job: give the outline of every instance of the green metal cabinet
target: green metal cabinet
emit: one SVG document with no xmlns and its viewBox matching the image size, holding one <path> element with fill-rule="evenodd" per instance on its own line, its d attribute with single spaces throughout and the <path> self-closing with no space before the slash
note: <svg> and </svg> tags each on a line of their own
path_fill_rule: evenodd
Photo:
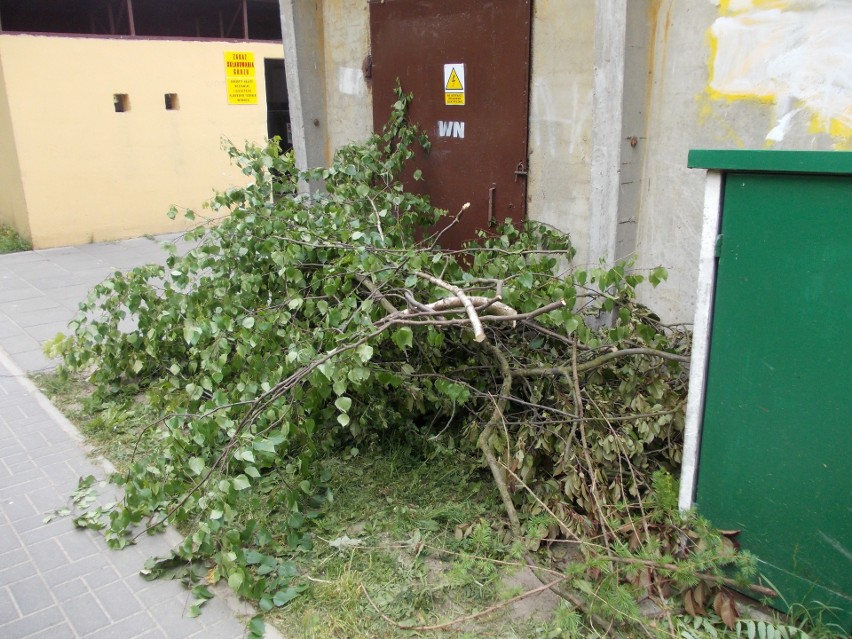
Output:
<svg viewBox="0 0 852 639">
<path fill-rule="evenodd" d="M 819 610 L 821 603 L 835 608 L 836 618 L 849 631 L 852 614 L 852 329 L 852 152 L 719 151 L 695 150 L 689 154 L 689 167 L 708 169 L 702 249 L 681 501 L 682 508 L 694 505 L 719 528 L 741 530 L 737 541 L 760 558 L 760 570 L 785 598 L 776 602 L 777 607 L 804 602 Z"/>
</svg>

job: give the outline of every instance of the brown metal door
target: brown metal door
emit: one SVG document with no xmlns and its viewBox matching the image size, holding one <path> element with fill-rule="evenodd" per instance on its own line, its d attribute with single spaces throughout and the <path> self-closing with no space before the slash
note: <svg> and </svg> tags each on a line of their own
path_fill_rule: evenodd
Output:
<svg viewBox="0 0 852 639">
<path fill-rule="evenodd" d="M 520 220 L 525 217 L 528 125 L 531 0 L 374 0 L 370 6 L 374 130 L 381 131 L 395 99 L 393 91 L 398 77 L 404 91 L 415 94 L 409 116 L 427 132 L 433 145 L 428 155 L 418 149 L 415 164 L 422 170 L 424 182 L 408 185 L 416 192 L 428 194 L 435 205 L 455 215 L 466 201 L 471 203 L 460 224 L 449 230 L 440 242 L 447 247 L 456 247 L 475 236 L 475 230 L 488 228 L 491 221 Z"/>
</svg>

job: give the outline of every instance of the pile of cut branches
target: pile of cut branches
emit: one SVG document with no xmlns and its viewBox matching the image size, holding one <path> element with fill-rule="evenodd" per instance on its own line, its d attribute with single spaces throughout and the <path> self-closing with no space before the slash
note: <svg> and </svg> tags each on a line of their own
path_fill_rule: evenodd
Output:
<svg viewBox="0 0 852 639">
<path fill-rule="evenodd" d="M 148 266 L 108 278 L 84 302 L 73 337 L 61 346 L 67 368 L 88 371 L 100 402 L 131 402 L 141 394 L 164 417 L 145 430 L 146 451 L 113 479 L 125 489 L 122 503 L 79 521 L 104 528 L 109 543 L 120 548 L 140 533 L 176 523 L 188 534 L 174 557 L 188 562 L 209 562 L 214 580 L 224 577 L 240 595 L 257 600 L 263 609 L 285 604 L 302 590 L 286 554 L 310 550 L 311 538 L 304 522 L 330 505 L 317 460 L 330 452 L 392 442 L 429 451 L 460 451 L 489 469 L 507 512 L 506 534 L 530 550 L 569 539 L 581 544 L 587 557 L 581 574 L 559 572 L 577 594 L 567 596 L 594 616 L 620 625 L 638 616 L 635 600 L 695 588 L 689 602 L 702 605 L 713 588 L 725 582 L 721 568 L 732 561 L 723 537 L 706 530 L 688 534 L 669 503 L 665 509 L 653 506 L 652 476 L 660 482 L 679 465 L 686 389 L 687 335 L 664 325 L 635 299 L 636 288 L 647 278 L 654 286 L 666 277 L 662 267 L 641 275 L 622 263 L 611 268 L 572 269 L 574 251 L 567 235 L 531 222 L 501 225 L 460 250 L 443 250 L 441 236 L 466 213 L 448 216 L 402 188 L 399 178 L 415 143 L 429 143 L 404 117 L 409 97 L 400 93 L 385 134 L 338 152 L 332 167 L 301 175 L 276 145 L 228 151 L 252 183 L 217 195 L 210 206 L 226 218 L 202 223 L 188 235 L 198 246 L 185 256 L 171 255 L 166 267 Z M 288 530 L 266 531 L 250 515 L 257 508 L 280 510 Z M 297 195 L 298 180 L 323 180 L 326 191 L 311 197 Z"/>
</svg>

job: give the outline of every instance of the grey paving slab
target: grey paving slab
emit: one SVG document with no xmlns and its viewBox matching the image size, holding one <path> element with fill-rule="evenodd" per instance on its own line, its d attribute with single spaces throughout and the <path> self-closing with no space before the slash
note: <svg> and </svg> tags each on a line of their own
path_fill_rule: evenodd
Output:
<svg viewBox="0 0 852 639">
<path fill-rule="evenodd" d="M 68 321 L 57 322 L 52 321 L 26 328 L 28 334 L 39 342 L 42 343 L 47 340 L 53 339 L 60 333 L 67 335 L 71 332 L 68 327 Z M 63 307 L 61 310 L 63 314 L 68 310 Z"/>
<path fill-rule="evenodd" d="M 20 327 L 15 324 L 12 320 L 7 317 L 0 317 L 0 340 L 11 338 L 16 335 L 21 331 Z"/>
<path fill-rule="evenodd" d="M 6 352 L 12 355 L 23 353 L 41 348 L 41 342 L 28 334 L 25 328 L 20 327 L 20 333 L 8 339 L 4 339 L 3 347 Z"/>
<path fill-rule="evenodd" d="M 245 636 L 245 619 L 254 612 L 227 590 L 209 602 L 198 619 L 186 616 L 191 597 L 179 582 L 147 582 L 138 574 L 148 556 L 166 554 L 179 537 L 173 530 L 166 536 L 143 537 L 138 545 L 123 551 L 110 551 L 99 534 L 75 528 L 69 518 L 57 518 L 45 524 L 45 515 L 66 504 L 81 475 L 107 476 L 105 468 L 89 459 L 79 434 L 25 376 L 58 363 L 45 357 L 40 346 L 76 316 L 78 305 L 92 287 L 113 271 L 145 263 L 164 262 L 167 254 L 151 239 L 140 238 L 128 241 L 63 248 L 0 256 L 0 639 L 30 638 L 161 639 L 200 637 L 207 639 L 237 639 Z M 114 499 L 114 489 L 103 489 L 103 499 Z M 270 628 L 266 634 L 274 639 L 279 635 Z"/>
<path fill-rule="evenodd" d="M 46 632 L 56 627 L 62 626 L 66 621 L 62 612 L 59 607 L 54 605 L 35 613 L 24 616 L 0 626 L 0 631 L 5 639 L 27 639 L 39 633 L 45 633 L 41 636 L 52 636 L 52 632 Z"/>
<path fill-rule="evenodd" d="M 77 635 L 68 623 L 61 623 L 61 624 L 54 626 L 27 636 L 27 639 L 76 639 Z"/>
<path fill-rule="evenodd" d="M 26 313 L 33 312 L 40 312 L 49 316 L 45 311 L 59 311 L 62 307 L 54 300 L 53 293 L 49 297 L 44 295 L 7 302 L 3 304 L 3 312 L 9 317 L 16 321 L 18 317 Z"/>
<path fill-rule="evenodd" d="M 18 262 L 14 263 L 9 270 L 16 274 L 29 283 L 35 280 L 40 280 L 46 278 L 54 278 L 59 281 L 71 275 L 64 267 L 56 263 L 46 259 L 41 259 Z"/>
<path fill-rule="evenodd" d="M 148 556 L 166 554 L 177 535 L 142 538 L 141 544 L 120 552 L 108 550 L 102 538 L 91 531 L 75 529 L 69 518 L 43 523 L 46 514 L 63 505 L 81 473 L 105 474 L 104 469 L 90 462 L 67 422 L 59 423 L 60 417 L 6 356 L 0 351 L 0 432 L 16 443 L 0 450 L 0 465 L 13 472 L 0 483 L 0 544 L 0 637 L 66 636 L 71 637 L 135 637 L 153 631 L 151 636 L 172 637 L 202 636 L 207 628 L 203 618 L 188 618 L 189 595 L 179 583 L 146 583 L 138 574 Z M 244 637 L 246 627 L 224 599 L 218 598 L 206 604 L 217 619 L 217 629 L 226 639 Z"/>
<path fill-rule="evenodd" d="M 14 602 L 8 588 L 0 588 L 0 620 L 5 619 L 10 620 L 19 618 L 21 614 Z"/>
<path fill-rule="evenodd" d="M 64 602 L 61 607 L 66 617 L 79 636 L 86 637 L 98 630 L 110 625 L 111 621 L 95 596 L 89 592 L 78 597 Z"/>
<path fill-rule="evenodd" d="M 54 605 L 55 602 L 51 593 L 43 579 L 40 575 L 37 575 L 8 585 L 8 587 L 17 608 L 24 617 L 32 613 Z"/>
<path fill-rule="evenodd" d="M 0 255 L 0 347 L 13 356 L 13 361 L 26 371 L 31 372 L 53 367 L 58 362 L 44 358 L 41 347 L 43 342 L 52 338 L 59 332 L 68 333 L 67 324 L 78 314 L 78 305 L 92 288 L 116 270 L 126 270 L 139 265 L 151 263 L 164 263 L 168 255 L 161 245 L 164 241 L 174 241 L 181 251 L 187 251 L 190 245 L 182 241 L 176 233 L 153 238 L 137 238 L 116 242 L 101 243 Z"/>
<path fill-rule="evenodd" d="M 84 284 L 68 285 L 51 292 L 51 298 L 58 302 L 62 302 L 62 306 L 68 303 L 74 303 L 74 310 L 86 297 L 93 285 L 89 282 Z M 90 275 L 87 279 L 90 282 L 94 281 L 95 285 L 104 279 L 108 274 L 104 274 L 102 278 L 99 273 Z"/>
<path fill-rule="evenodd" d="M 8 277 L 4 278 L 0 278 L 0 303 L 14 302 L 28 299 L 39 298 L 43 296 L 43 292 L 37 289 L 19 278 Z"/>
</svg>

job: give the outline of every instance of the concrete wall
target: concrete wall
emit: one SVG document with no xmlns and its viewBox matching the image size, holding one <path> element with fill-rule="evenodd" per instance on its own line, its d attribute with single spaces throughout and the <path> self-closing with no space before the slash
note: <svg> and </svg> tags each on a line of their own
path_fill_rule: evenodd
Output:
<svg viewBox="0 0 852 639">
<path fill-rule="evenodd" d="M 531 85 L 530 97 L 528 203 L 528 216 L 532 219 L 547 223 L 569 233 L 578 252 L 576 262 L 586 262 L 590 218 L 590 175 L 589 164 L 592 152 L 592 133 L 595 13 L 594 3 L 583 0 L 539 0 L 533 4 Z"/>
<path fill-rule="evenodd" d="M 663 265 L 669 270 L 669 280 L 655 290 L 647 286 L 640 288 L 640 297 L 666 322 L 692 322 L 702 217 L 704 173 L 686 168 L 689 148 L 718 145 L 704 139 L 707 132 L 699 117 L 699 103 L 707 81 L 709 50 L 706 32 L 717 10 L 710 1 L 682 3 L 677 0 L 661 0 L 654 9 L 648 59 L 650 83 L 644 101 L 646 108 L 646 137 L 637 147 L 642 156 L 641 189 L 636 215 L 636 235 L 634 246 L 624 246 L 617 257 L 635 254 L 639 269 Z M 636 206 L 637 202 L 621 202 L 619 206 Z"/>
<path fill-rule="evenodd" d="M 329 165 L 336 150 L 347 144 L 364 140 L 372 132 L 372 99 L 369 82 L 364 77 L 363 66 L 369 51 L 369 8 L 366 0 L 324 0 L 306 3 L 302 0 L 279 0 L 284 38 L 284 48 L 287 60 L 287 75 L 294 148 L 297 164 L 302 169 Z M 302 184 L 304 190 L 321 188 L 319 184 Z"/>
<path fill-rule="evenodd" d="M 528 216 L 569 232 L 578 251 L 577 265 L 635 256 L 638 269 L 666 266 L 671 278 L 657 289 L 642 287 L 639 297 L 668 322 L 692 322 L 695 295 L 705 173 L 686 168 L 690 148 L 850 149 L 852 142 L 852 16 L 850 0 L 534 0 L 529 148 Z M 359 72 L 369 41 L 367 0 L 324 0 L 318 4 L 281 0 L 282 7 L 320 12 L 322 28 L 307 48 L 307 72 L 323 68 L 326 134 L 320 150 L 327 160 L 343 144 L 364 138 L 370 132 L 372 97 Z"/>
<path fill-rule="evenodd" d="M 197 209 L 218 189 L 245 182 L 246 178 L 232 166 L 220 145 L 223 136 L 239 145 L 248 140 L 261 143 L 266 137 L 266 112 L 263 58 L 283 58 L 283 47 L 276 43 L 207 41 L 131 40 L 25 35 L 1 35 L 0 56 L 11 131 L 3 130 L 3 112 L 0 106 L 0 142 L 5 148 L 14 140 L 22 190 L 25 196 L 29 229 L 15 225 L 30 236 L 36 248 L 105 240 L 178 230 L 184 222 L 168 220 L 165 214 L 171 205 Z M 224 60 L 224 51 L 250 51 L 255 53 L 258 105 L 228 105 Z M 128 94 L 130 109 L 120 114 L 114 111 L 113 94 Z M 165 93 L 178 93 L 179 110 L 165 110 Z"/>
<path fill-rule="evenodd" d="M 362 65 L 369 52 L 369 13 L 367 3 L 363 0 L 324 0 L 323 5 L 324 54 L 325 67 L 328 144 L 326 151 L 326 163 L 330 162 L 334 151 L 348 143 L 362 141 L 369 136 L 372 130 L 372 98 L 370 88 L 363 75 Z"/>
<path fill-rule="evenodd" d="M 531 217 L 571 232 L 580 259 L 585 259 L 589 218 L 589 163 L 592 135 L 592 96 L 594 53 L 594 4 L 584 0 L 537 0 L 534 4 L 532 70 L 530 117 L 528 210 Z M 369 49 L 369 8 L 366 0 L 324 0 L 319 7 L 319 18 L 314 15 L 317 9 L 295 0 L 281 0 L 286 47 L 289 33 L 303 21 L 321 24 L 320 35 L 307 44 L 302 33 L 294 35 L 295 45 L 302 45 L 301 81 L 306 84 L 318 65 L 324 69 L 325 116 L 317 126 L 305 114 L 303 125 L 309 135 L 324 125 L 327 130 L 322 151 L 328 163 L 335 151 L 346 144 L 364 140 L 372 131 L 372 91 L 362 72 L 362 66 Z M 301 78 L 291 77 L 288 85 L 297 87 Z M 307 156 L 317 157 L 315 148 L 305 152 Z M 308 146 L 320 144 L 307 135 Z M 302 100 L 313 103 L 314 97 L 302 95 Z M 291 94 L 291 105 L 300 97 Z M 393 96 L 383 96 L 389 103 Z M 288 74 L 297 70 L 290 66 Z"/>
<path fill-rule="evenodd" d="M 640 268 L 661 264 L 669 268 L 671 280 L 654 291 L 646 289 L 641 297 L 666 320 L 690 322 L 693 314 L 702 210 L 704 172 L 686 169 L 687 155 L 690 148 L 727 148 L 821 150 L 847 150 L 852 148 L 852 14 L 849 0 L 732 0 L 689 2 L 662 0 L 657 10 L 651 54 L 651 80 L 641 203 L 639 208 L 635 250 Z"/>
</svg>

